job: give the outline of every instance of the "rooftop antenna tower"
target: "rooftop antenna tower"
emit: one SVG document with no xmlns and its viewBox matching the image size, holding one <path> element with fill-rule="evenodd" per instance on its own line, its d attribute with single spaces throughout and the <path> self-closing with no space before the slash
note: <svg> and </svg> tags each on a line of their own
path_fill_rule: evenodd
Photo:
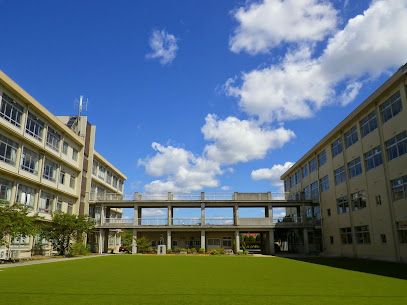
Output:
<svg viewBox="0 0 407 305">
<path fill-rule="evenodd" d="M 77 106 L 78 110 L 78 115 L 70 118 L 67 124 L 69 128 L 70 127 L 73 130 L 80 136 L 81 136 L 80 124 L 80 120 L 82 115 L 84 111 L 87 111 L 88 101 L 87 97 L 86 99 L 81 95 L 79 98 L 79 100 L 75 100 L 75 109 Z"/>
</svg>

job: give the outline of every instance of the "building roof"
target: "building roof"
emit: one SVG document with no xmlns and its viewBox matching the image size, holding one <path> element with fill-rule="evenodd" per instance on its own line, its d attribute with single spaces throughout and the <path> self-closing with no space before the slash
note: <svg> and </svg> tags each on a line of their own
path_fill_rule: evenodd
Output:
<svg viewBox="0 0 407 305">
<path fill-rule="evenodd" d="M 305 154 L 289 169 L 281 176 L 282 181 L 288 176 L 298 169 L 298 165 L 301 164 L 315 152 L 322 148 L 326 146 L 339 131 L 346 127 L 348 123 L 352 122 L 358 114 L 368 107 L 383 94 L 390 88 L 404 77 L 406 79 L 407 69 L 407 63 L 402 66 L 384 83 L 363 102 L 343 120 L 324 137 Z"/>
</svg>

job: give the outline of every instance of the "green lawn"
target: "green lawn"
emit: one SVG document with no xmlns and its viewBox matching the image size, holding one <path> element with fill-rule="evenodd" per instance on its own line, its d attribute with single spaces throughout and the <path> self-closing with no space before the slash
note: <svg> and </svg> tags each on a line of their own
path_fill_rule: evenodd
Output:
<svg viewBox="0 0 407 305">
<path fill-rule="evenodd" d="M 133 304 L 186 304 L 190 305 L 197 304 L 244 304 L 253 305 L 268 304 L 323 305 L 338 304 L 342 305 L 357 304 L 375 305 L 407 304 L 407 280 L 332 267 L 334 260 L 329 264 L 316 264 L 317 261 L 307 262 L 282 258 L 260 257 L 155 256 L 127 255 L 117 255 L 70 261 L 3 269 L 0 273 L 0 304 Z M 401 265 L 370 262 L 373 273 L 377 269 L 396 269 L 402 278 L 407 266 Z M 346 263 L 341 259 L 341 268 L 347 268 Z M 349 264 L 354 269 L 355 261 Z"/>
</svg>

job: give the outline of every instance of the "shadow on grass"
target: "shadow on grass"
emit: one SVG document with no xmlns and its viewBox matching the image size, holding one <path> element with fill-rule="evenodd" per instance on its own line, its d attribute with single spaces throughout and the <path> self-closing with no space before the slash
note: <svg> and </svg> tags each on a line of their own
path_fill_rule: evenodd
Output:
<svg viewBox="0 0 407 305">
<path fill-rule="evenodd" d="M 407 280 L 407 264 L 403 263 L 387 262 L 383 261 L 379 261 L 364 259 L 342 258 L 311 257 L 296 258 L 292 257 L 287 257 L 287 258 L 299 261 L 322 265 L 343 269 L 373 274 Z"/>
</svg>

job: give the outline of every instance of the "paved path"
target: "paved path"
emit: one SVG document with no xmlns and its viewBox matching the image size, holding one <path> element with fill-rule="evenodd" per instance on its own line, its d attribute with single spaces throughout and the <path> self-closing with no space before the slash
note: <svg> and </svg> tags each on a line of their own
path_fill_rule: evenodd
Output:
<svg viewBox="0 0 407 305">
<path fill-rule="evenodd" d="M 42 264 L 60 262 L 75 260 L 82 259 L 87 259 L 104 256 L 108 256 L 112 254 L 104 254 L 102 255 L 93 255 L 77 257 L 67 258 L 54 258 L 39 260 L 33 260 L 15 263 L 10 263 L 0 264 L 0 271 L 2 270 L 1 269 L 17 267 L 24 266 Z"/>
</svg>

